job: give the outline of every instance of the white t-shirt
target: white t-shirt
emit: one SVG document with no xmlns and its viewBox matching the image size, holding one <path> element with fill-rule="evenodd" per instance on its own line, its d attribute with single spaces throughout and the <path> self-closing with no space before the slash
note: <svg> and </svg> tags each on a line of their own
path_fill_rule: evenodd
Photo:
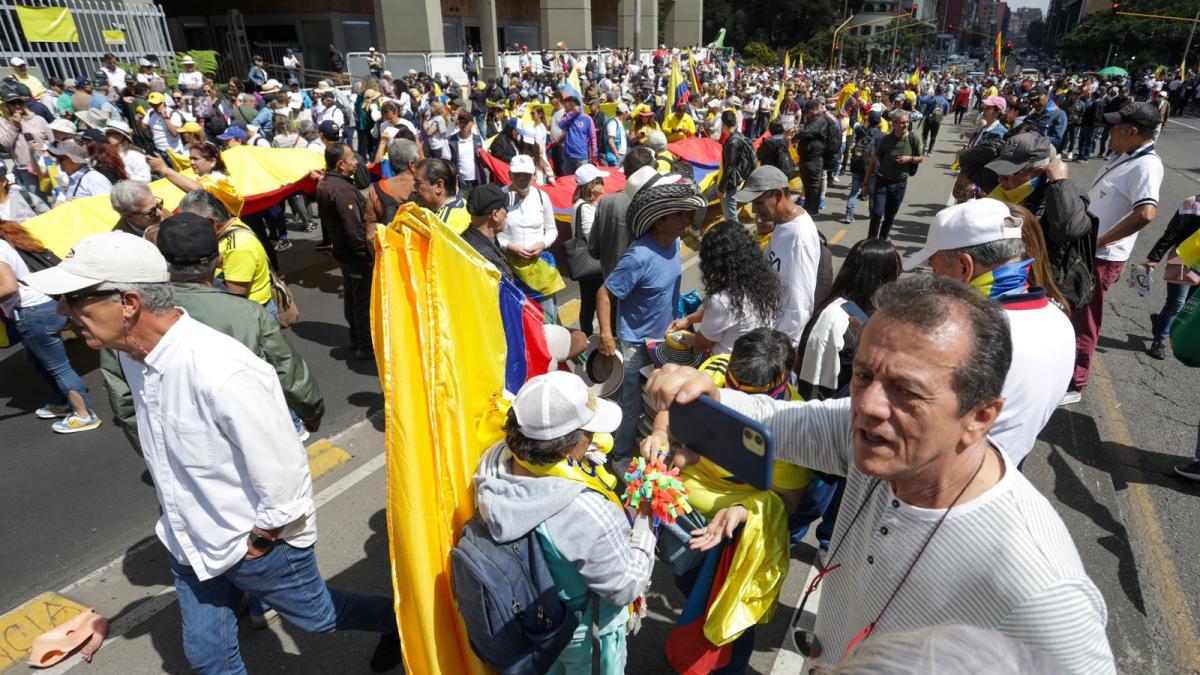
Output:
<svg viewBox="0 0 1200 675">
<path fill-rule="evenodd" d="M 341 110 L 335 104 L 326 108 L 320 109 L 316 114 L 315 124 L 318 126 L 325 121 L 332 121 L 340 127 L 345 126 L 345 117 Z"/>
<path fill-rule="evenodd" d="M 119 153 L 124 163 L 129 178 L 133 180 L 142 181 L 147 183 L 151 181 L 151 172 L 144 154 L 136 149 L 132 147 Z"/>
<path fill-rule="evenodd" d="M 19 284 L 18 292 L 0 302 L 0 307 L 7 316 L 12 317 L 13 310 L 23 307 L 32 307 L 47 302 L 54 302 L 51 298 L 35 290 L 24 284 Z M 22 281 L 31 273 L 17 251 L 6 240 L 0 239 L 0 262 L 7 264 L 12 270 L 17 280 Z"/>
<path fill-rule="evenodd" d="M 203 87 L 203 73 L 196 71 L 189 72 L 183 71 L 178 74 L 178 85 L 180 89 L 185 92 L 190 92 L 197 91 Z"/>
<path fill-rule="evenodd" d="M 110 71 L 106 66 L 102 66 L 100 71 L 105 74 L 108 85 L 113 92 L 118 93 L 125 88 L 127 79 L 127 73 L 119 66 Z"/>
<path fill-rule="evenodd" d="M 714 355 L 731 353 L 734 344 L 742 335 L 761 327 L 768 327 L 769 323 L 762 317 L 757 314 L 754 307 L 750 305 L 743 307 L 743 316 L 739 317 L 735 314 L 730 296 L 726 290 L 705 297 L 704 304 L 704 315 L 698 327 L 699 333 L 715 343 L 711 350 Z"/>
<path fill-rule="evenodd" d="M 826 389 L 837 390 L 841 369 L 841 353 L 845 346 L 845 336 L 850 326 L 850 316 L 844 308 L 850 301 L 845 298 L 837 298 L 828 304 L 818 316 L 809 335 L 805 345 L 800 369 L 798 374 L 801 380 Z"/>
<path fill-rule="evenodd" d="M 474 158 L 474 133 L 465 138 L 465 139 L 456 134 L 451 141 L 458 144 L 457 165 L 459 176 L 462 181 L 472 181 L 476 180 L 476 164 Z"/>
<path fill-rule="evenodd" d="M 779 318 L 775 327 L 789 336 L 796 345 L 813 311 L 820 256 L 820 241 L 817 229 L 810 215 L 805 212 L 796 219 L 777 225 L 766 250 L 767 260 L 779 278 L 783 289 L 783 301 Z"/>
<path fill-rule="evenodd" d="M 1163 165 L 1154 148 L 1154 143 L 1150 143 L 1130 153 L 1124 154 L 1110 161 L 1099 174 L 1089 192 L 1090 210 L 1099 220 L 1098 236 L 1102 236 L 1113 228 L 1136 208 L 1144 204 L 1158 205 L 1159 191 L 1164 175 Z M 1136 242 L 1137 232 L 1106 246 L 1096 248 L 1095 258 L 1110 261 L 1127 261 Z"/>
<path fill-rule="evenodd" d="M 426 130 L 428 137 L 430 149 L 433 156 L 445 159 L 449 159 L 449 151 L 446 138 L 447 124 L 445 118 L 441 116 L 434 116 L 426 122 Z"/>
<path fill-rule="evenodd" d="M 573 203 L 571 216 L 572 222 L 571 224 L 572 238 L 577 230 L 583 241 L 587 242 L 594 222 L 596 208 L 594 203 L 589 203 L 582 200 L 577 200 Z"/>
<path fill-rule="evenodd" d="M 1004 405 L 989 434 L 1016 465 L 1033 449 L 1040 432 L 1058 406 L 1069 385 L 1075 362 L 1075 331 L 1065 313 L 1055 305 L 1043 299 L 1004 303 L 1009 324 L 1013 348 L 1011 364 L 1002 389 Z"/>
<path fill-rule="evenodd" d="M 181 152 L 183 147 L 180 136 L 170 132 L 163 117 L 156 111 L 150 111 L 143 122 L 150 128 L 155 147 L 161 150 L 177 152 Z M 184 124 L 181 116 L 178 112 L 170 111 L 171 123 L 180 128 Z"/>
</svg>

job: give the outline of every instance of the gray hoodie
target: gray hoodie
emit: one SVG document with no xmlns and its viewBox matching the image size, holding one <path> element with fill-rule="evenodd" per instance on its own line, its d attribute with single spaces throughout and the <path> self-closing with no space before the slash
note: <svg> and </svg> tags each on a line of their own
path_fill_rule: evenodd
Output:
<svg viewBox="0 0 1200 675">
<path fill-rule="evenodd" d="M 631 528 L 624 513 L 603 496 L 571 480 L 554 477 L 528 477 L 515 475 L 510 471 L 512 452 L 501 442 L 489 449 L 481 460 L 474 479 L 477 508 L 481 518 L 497 542 L 504 543 L 518 539 L 545 522 L 550 539 L 563 557 L 575 563 L 584 581 L 591 591 L 610 604 L 618 606 L 627 605 L 644 592 L 649 582 L 653 566 L 655 540 L 648 517 L 638 516 Z"/>
</svg>

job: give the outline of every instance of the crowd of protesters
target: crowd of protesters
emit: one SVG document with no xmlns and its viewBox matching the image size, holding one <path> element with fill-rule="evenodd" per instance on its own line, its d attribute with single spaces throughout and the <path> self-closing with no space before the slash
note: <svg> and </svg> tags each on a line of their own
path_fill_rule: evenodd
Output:
<svg viewBox="0 0 1200 675">
<path fill-rule="evenodd" d="M 301 83 L 293 53 L 274 79 L 260 56 L 244 77 L 216 83 L 187 56 L 169 77 L 148 57 L 127 73 L 110 54 L 94 76 L 42 83 L 19 58 L 1 86 L 0 144 L 11 162 L 0 187 L 0 301 L 50 394 L 37 413 L 62 434 L 96 429 L 102 422 L 58 335 L 69 322 L 98 350 L 116 420 L 149 465 L 164 506 L 160 535 L 171 554 L 189 662 L 200 672 L 240 672 L 235 629 L 237 603 L 248 594 L 254 618 L 274 611 L 307 630 L 358 629 L 383 634 L 371 666 L 382 671 L 399 662 L 400 646 L 390 600 L 328 590 L 314 563 L 315 509 L 302 442 L 325 414 L 318 384 L 279 329 L 286 312 L 274 290 L 291 231 L 316 231 L 341 270 L 349 349 L 356 359 L 374 359 L 370 321 L 375 235 L 406 201 L 424 206 L 541 306 L 548 325 L 557 325 L 563 282 L 550 249 L 575 239 L 570 271 L 582 294 L 578 342 L 591 338 L 591 356 L 619 358 L 620 384 L 599 402 L 580 377 L 559 371 L 533 379 L 516 393 L 503 441 L 483 456 L 475 493 L 493 538 L 538 536 L 567 607 L 600 606 L 600 636 L 575 636 L 551 672 L 587 669 L 600 648 L 603 673 L 625 671 L 625 628 L 654 568 L 655 534 L 645 512 L 624 514 L 612 482 L 638 453 L 651 458 L 673 446 L 665 408 L 705 394 L 768 426 L 778 441 L 774 485 L 753 491 L 712 462 L 678 447 L 670 452 L 696 499 L 698 518 L 685 546 L 703 552 L 752 529 L 764 551 L 788 552 L 814 526 L 827 587 L 817 615 L 798 611 L 792 626 L 797 649 L 819 664 L 855 658 L 855 649 L 958 623 L 976 627 L 1011 658 L 1052 663 L 1052 672 L 1115 673 L 1102 598 L 1053 508 L 1020 471 L 1054 409 L 1079 401 L 1088 381 L 1109 287 L 1121 277 L 1138 232 L 1156 219 L 1163 169 L 1153 145 L 1166 120 L 1193 105 L 1197 76 L 1185 73 L 1103 81 L 1094 77 L 972 79 L 950 71 L 899 73 L 748 67 L 715 51 L 659 49 L 638 61 L 630 51 L 521 53 L 518 68 L 487 79 L 473 51 L 463 58 L 464 82 L 436 73 L 392 73 L 373 49 L 367 78 Z M 243 145 L 319 152 L 317 187 L 241 219 L 222 152 Z M 938 142 L 955 150 L 954 204 L 932 217 L 922 250 L 903 258 L 889 239 L 909 182 Z M 120 219 L 115 232 L 86 238 L 61 263 L 19 224 L 72 200 L 106 194 Z M 732 651 L 719 672 L 744 672 L 754 647 L 754 624 L 769 620 L 783 579 L 760 560 L 737 572 L 761 580 L 762 603 L 740 596 L 741 622 L 722 633 Z M 816 226 L 830 190 L 849 183 L 843 222 L 854 222 L 856 201 L 869 201 L 869 228 L 835 276 L 828 247 Z M 670 146 L 692 136 L 720 144 L 721 167 L 710 188 Z M 1200 226 L 1195 197 L 1182 205 L 1146 263 L 1152 267 Z M 1191 287 L 1179 285 L 1153 320 L 1150 356 L 1165 359 L 1165 339 Z M 684 309 L 682 239 L 697 238 L 704 299 Z M 569 235 L 561 233 L 543 185 L 574 180 Z M 167 213 L 147 183 L 161 177 L 186 193 L 175 214 Z M 1076 184 L 1067 162 L 1106 161 L 1095 185 Z M 696 570 L 674 567 L 684 594 L 697 593 Z M 607 194 L 603 183 L 612 171 L 624 174 L 626 189 Z M 596 459 L 594 436 L 612 433 L 611 452 Z M 1183 478 L 1200 479 L 1198 460 L 1177 470 Z M 595 469 L 591 480 L 561 469 L 586 464 Z"/>
</svg>

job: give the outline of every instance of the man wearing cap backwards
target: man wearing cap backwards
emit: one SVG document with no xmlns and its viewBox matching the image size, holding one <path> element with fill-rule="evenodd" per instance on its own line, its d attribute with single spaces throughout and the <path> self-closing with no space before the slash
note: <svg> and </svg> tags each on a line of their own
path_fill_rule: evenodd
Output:
<svg viewBox="0 0 1200 675">
<path fill-rule="evenodd" d="M 51 144 L 48 151 L 54 157 L 68 179 L 68 183 L 60 197 L 65 201 L 98 195 L 109 194 L 112 190 L 112 184 L 108 178 L 98 171 L 91 168 L 89 158 L 85 149 L 72 139 Z"/>
<path fill-rule="evenodd" d="M 798 344 L 804 329 L 811 317 L 816 302 L 821 271 L 822 246 L 819 233 L 810 215 L 792 201 L 788 189 L 788 178 L 778 169 L 772 166 L 761 166 L 753 171 L 742 189 L 734 197 L 740 203 L 751 202 L 756 220 L 761 225 L 768 223 L 775 225 L 765 252 L 769 265 L 779 277 L 783 290 L 783 301 L 775 328 L 788 335 L 794 344 Z M 828 288 L 829 280 L 823 285 Z"/>
<path fill-rule="evenodd" d="M 1083 388 L 1088 384 L 1093 355 L 1100 332 L 1105 297 L 1110 286 L 1119 279 L 1136 241 L 1137 233 L 1155 219 L 1160 187 L 1163 179 L 1163 165 L 1155 150 L 1154 131 L 1160 120 L 1157 109 L 1151 104 L 1128 102 L 1117 111 L 1104 114 L 1104 123 L 1112 125 L 1109 135 L 1109 148 L 1115 155 L 1100 172 L 1089 191 L 1090 210 L 1100 221 L 1094 261 L 1095 289 L 1089 304 L 1074 311 L 1071 318 L 1076 330 L 1076 365 L 1070 389 L 1063 400 L 1064 405 L 1079 402 Z"/>
<path fill-rule="evenodd" d="M 1064 309 L 1049 302 L 1045 289 L 1029 285 L 1028 272 L 1033 261 L 1027 258 L 1020 219 L 1012 217 L 1006 204 L 995 199 L 983 198 L 946 208 L 937 214 L 930 228 L 925 246 L 905 260 L 904 267 L 909 272 L 927 261 L 935 274 L 963 281 L 999 303 L 1005 310 L 1012 343 L 1012 359 L 1001 394 L 1005 404 L 990 431 L 990 437 L 1018 468 L 1035 444 L 1038 435 L 1058 405 L 1070 381 L 1074 357 L 1074 331 Z"/>
<path fill-rule="evenodd" d="M 349 329 L 350 344 L 356 359 L 371 359 L 373 354 L 370 320 L 370 301 L 373 264 L 373 249 L 368 245 L 364 217 L 366 200 L 362 193 L 351 181 L 357 167 L 358 158 L 347 144 L 335 143 L 326 148 L 324 156 L 326 172 L 315 190 L 319 216 L 325 231 L 329 232 L 333 255 L 342 271 L 344 287 L 344 313 Z"/>
<path fill-rule="evenodd" d="M 45 91 L 45 86 L 38 78 L 28 72 L 28 65 L 24 59 L 19 57 L 10 58 L 9 64 L 13 69 L 16 80 L 30 89 L 30 95 L 35 98 L 41 98 Z"/>
<path fill-rule="evenodd" d="M 1051 268 L 1055 284 L 1063 294 L 1071 310 L 1085 305 L 1090 298 L 1094 284 L 1092 269 L 1092 255 L 1095 248 L 1095 217 L 1089 214 L 1089 197 L 1068 177 L 1068 170 L 1047 138 L 1036 132 L 1016 134 L 997 149 L 995 144 L 984 144 L 963 151 L 960 155 L 961 170 L 983 193 L 1001 201 L 1022 205 L 1037 216 L 1045 238 L 1047 261 Z"/>
<path fill-rule="evenodd" d="M 488 261 L 494 265 L 504 278 L 512 281 L 515 277 L 504 253 L 497 241 L 497 235 L 506 228 L 508 197 L 498 186 L 489 183 L 480 186 L 473 190 L 467 202 L 467 210 L 471 216 L 471 225 L 462 235 L 463 239 Z"/>
<path fill-rule="evenodd" d="M 324 403 L 316 381 L 303 358 L 291 345 L 281 331 L 277 319 L 259 305 L 236 295 L 216 289 L 213 285 L 214 274 L 222 262 L 212 221 L 193 213 L 179 213 L 162 222 L 155 242 L 167 263 L 176 306 L 186 311 L 191 318 L 237 340 L 274 368 L 290 410 L 294 410 L 310 432 L 318 430 L 324 411 Z M 114 423 L 120 426 L 138 453 L 142 455 L 132 395 L 115 351 L 104 349 L 101 353 L 101 366 L 114 414 Z"/>
<path fill-rule="evenodd" d="M 622 420 L 622 411 L 610 401 L 597 398 L 577 375 L 556 370 L 528 380 L 517 394 L 505 424 L 506 439 L 484 452 L 475 476 L 475 498 L 481 519 L 497 543 L 514 542 L 537 528 L 537 539 L 547 553 L 546 559 L 567 608 L 584 613 L 586 626 L 591 594 L 599 600 L 600 673 L 625 673 L 627 607 L 647 590 L 654 562 L 654 538 L 646 505 L 635 514 L 627 514 L 615 491 L 616 482 L 592 449 L 594 434 L 612 432 Z M 554 673 L 585 673 L 592 669 L 592 637 L 580 630 L 548 671 Z"/>
<path fill-rule="evenodd" d="M 987 435 L 1006 402 L 1001 396 L 1012 349 L 1003 308 L 962 283 L 933 275 L 908 275 L 878 290 L 877 309 L 865 327 L 856 353 L 849 398 L 794 403 L 715 387 L 709 375 L 672 364 L 653 374 L 647 393 L 659 410 L 706 395 L 766 425 L 775 437 L 776 459 L 847 478 L 846 487 L 821 589 L 821 607 L 814 620 L 811 610 L 800 615 L 792 634 L 812 665 L 835 665 L 857 642 L 879 640 L 880 635 L 963 621 L 999 632 L 1055 658 L 1055 673 L 1091 675 L 1117 672 L 1107 636 L 1105 600 L 1087 574 L 1068 531 L 1055 509 Z"/>
<path fill-rule="evenodd" d="M 678 301 L 681 273 L 679 236 L 689 226 L 696 211 L 707 204 L 691 180 L 674 174 L 663 176 L 651 176 L 631 200 L 626 217 L 626 222 L 633 241 L 597 293 L 596 313 L 600 324 L 600 352 L 608 357 L 621 350 L 625 375 L 618 396 L 623 418 L 616 435 L 612 458 L 617 461 L 629 458 L 636 449 L 635 438 L 642 410 L 640 369 L 651 362 L 645 343 L 646 339 L 662 339 L 674 317 Z M 618 301 L 616 331 L 613 325 L 613 297 Z"/>
<path fill-rule="evenodd" d="M 595 125 L 590 117 L 583 113 L 579 99 L 574 96 L 568 96 L 563 100 L 566 111 L 558 125 L 563 132 L 561 167 L 561 175 L 573 175 L 580 164 L 590 162 L 596 163 L 597 146 Z"/>
<path fill-rule="evenodd" d="M 176 306 L 166 260 L 152 243 L 125 233 L 111 232 L 83 238 L 59 265 L 27 276 L 27 284 L 49 295 L 61 296 L 58 309 L 75 323 L 89 348 L 118 350 L 120 369 L 132 393 L 140 442 L 163 512 L 155 531 L 168 550 L 183 620 L 184 651 L 192 667 L 200 673 L 246 672 L 238 652 L 237 607 L 242 591 L 260 598 L 305 631 L 366 630 L 383 634 L 371 666 L 385 670 L 399 662 L 400 651 L 391 598 L 344 593 L 329 589 L 319 574 L 314 552 L 316 532 L 312 482 L 304 450 L 293 429 L 277 372 L 240 342 L 201 323 Z"/>
</svg>

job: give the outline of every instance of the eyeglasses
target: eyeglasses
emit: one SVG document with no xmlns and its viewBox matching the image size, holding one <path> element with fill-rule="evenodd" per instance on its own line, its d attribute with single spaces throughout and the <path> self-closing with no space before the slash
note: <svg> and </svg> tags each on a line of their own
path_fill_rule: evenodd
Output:
<svg viewBox="0 0 1200 675">
<path fill-rule="evenodd" d="M 109 297 L 121 295 L 123 291 L 115 290 L 95 290 L 91 291 L 77 291 L 60 295 L 56 298 L 61 300 L 74 309 L 80 302 L 90 298 Z"/>
<path fill-rule="evenodd" d="M 156 206 L 145 212 L 134 212 L 129 214 L 129 216 L 152 217 L 159 214 L 164 209 L 164 201 L 160 198 L 156 198 Z"/>
</svg>

